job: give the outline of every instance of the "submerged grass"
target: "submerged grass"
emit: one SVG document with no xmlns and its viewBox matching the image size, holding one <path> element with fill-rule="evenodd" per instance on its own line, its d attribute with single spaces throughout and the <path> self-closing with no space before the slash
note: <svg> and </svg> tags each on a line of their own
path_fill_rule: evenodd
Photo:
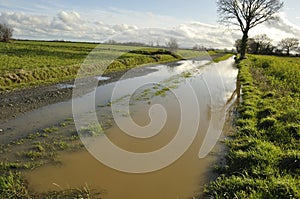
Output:
<svg viewBox="0 0 300 199">
<path fill-rule="evenodd" d="M 89 137 L 101 136 L 112 124 L 110 112 L 110 109 L 101 109 L 101 114 L 98 116 L 101 126 L 94 124 L 88 124 L 78 132 L 76 130 L 73 118 L 67 118 L 57 123 L 58 124 L 34 131 L 27 135 L 23 135 L 23 137 L 17 138 L 8 143 L 0 145 L 0 198 L 30 198 L 34 199 L 45 198 L 71 198 L 69 199 L 78 198 L 100 198 L 99 195 L 98 190 L 92 190 L 86 185 L 78 188 L 70 187 L 72 188 L 63 189 L 57 185 L 59 191 L 55 191 L 42 193 L 35 193 L 27 186 L 29 185 L 23 177 L 23 173 L 24 173 L 42 166 L 46 164 L 61 164 L 59 154 L 63 152 L 75 152 L 82 149 L 83 145 L 80 139 L 80 136 Z M 99 109 L 97 113 L 100 113 Z"/>
<path fill-rule="evenodd" d="M 57 156 L 60 152 L 75 151 L 82 149 L 82 144 L 79 137 L 81 134 L 76 132 L 72 118 L 68 118 L 64 120 L 66 125 L 61 126 L 59 122 L 56 126 L 41 129 L 26 136 L 13 141 L 5 145 L 0 145 L 0 198 L 9 198 L 13 199 L 18 198 L 30 199 L 41 198 L 85 198 L 87 199 L 92 198 L 99 198 L 99 194 L 94 190 L 90 190 L 87 185 L 79 188 L 62 189 L 58 187 L 59 191 L 55 191 L 43 193 L 35 193 L 30 190 L 26 181 L 23 176 L 23 173 L 49 163 L 60 164 L 59 156 Z M 103 130 L 94 125 L 89 125 L 87 128 L 82 130 L 85 136 L 91 136 L 98 135 L 103 132 Z M 110 124 L 104 124 L 102 128 L 106 128 Z"/>
<path fill-rule="evenodd" d="M 276 198 L 284 199 L 287 198 L 300 198 L 300 141 L 300 94 L 299 90 L 300 86 L 300 58 L 284 58 L 269 56 L 249 56 L 249 60 L 244 60 L 238 64 L 240 69 L 239 78 L 242 88 L 242 101 L 238 108 L 238 115 L 236 119 L 236 132 L 228 142 L 229 151 L 226 156 L 226 165 L 219 170 L 220 176 L 206 187 L 205 191 L 207 196 L 211 198 Z"/>
<path fill-rule="evenodd" d="M 65 189 L 61 189 L 58 185 L 54 184 L 55 185 L 61 190 L 57 191 L 52 191 L 47 193 L 41 194 L 30 194 L 28 190 L 27 184 L 24 180 L 20 172 L 9 172 L 0 176 L 0 198 L 7 199 L 32 199 L 36 198 L 41 199 L 62 199 L 60 198 L 69 199 L 94 199 L 99 198 L 100 193 L 96 192 L 95 190 L 91 190 L 88 185 L 85 185 L 85 186 L 81 188 Z"/>
</svg>

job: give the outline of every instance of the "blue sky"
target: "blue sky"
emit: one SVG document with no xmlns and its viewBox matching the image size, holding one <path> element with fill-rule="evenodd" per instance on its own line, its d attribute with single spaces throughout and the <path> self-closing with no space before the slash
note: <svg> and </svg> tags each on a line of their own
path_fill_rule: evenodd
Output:
<svg viewBox="0 0 300 199">
<path fill-rule="evenodd" d="M 109 10 L 112 8 L 116 8 L 122 10 L 129 10 L 143 12 L 151 12 L 155 14 L 168 16 L 183 20 L 197 20 L 206 23 L 214 24 L 217 23 L 216 4 L 214 0 L 190 0 L 186 1 L 182 0 L 141 0 L 90 0 L 86 1 L 78 0 L 67 0 L 63 1 L 59 0 L 11 0 L 10 1 L 4 0 L 0 0 L 0 10 L 13 11 L 19 11 L 35 13 L 45 13 L 52 14 L 60 10 L 72 10 L 80 12 L 87 12 L 90 10 Z M 285 6 L 283 10 L 289 20 L 299 26 L 300 26 L 300 9 L 299 0 L 285 0 L 284 2 Z"/>
<path fill-rule="evenodd" d="M 52 0 L 54 1 L 44 0 L 17 0 L 3 1 L 1 0 L 0 10 L 4 10 L 30 12 L 40 13 L 45 11 L 51 14 L 52 13 L 58 10 L 70 10 L 81 11 L 85 12 L 91 10 L 108 10 L 112 8 L 115 8 L 123 10 L 129 10 L 143 12 L 151 12 L 155 14 L 164 15 L 182 19 L 187 20 L 203 20 L 207 22 L 214 22 L 216 19 L 215 13 L 216 11 L 215 1 L 195 0 L 184 1 L 160 0 L 153 0 L 149 1 L 141 0 L 97 0 L 81 1 L 83 0 L 64 1 Z"/>
<path fill-rule="evenodd" d="M 134 31 L 135 37 L 141 29 L 150 28 L 155 28 L 162 29 L 165 35 L 167 31 L 164 29 L 175 30 L 191 37 L 200 33 L 205 32 L 203 35 L 210 36 L 206 31 L 209 29 L 212 31 L 222 30 L 220 37 L 230 30 L 223 30 L 217 22 L 216 4 L 215 0 L 154 0 L 89 0 L 84 1 L 80 0 L 68 0 L 63 1 L 59 0 L 0 0 L 0 22 L 5 22 L 11 24 L 15 30 L 15 37 L 19 38 L 40 39 L 92 40 L 97 40 L 98 37 L 107 38 L 126 30 Z M 287 36 L 294 36 L 300 26 L 300 12 L 299 0 L 284 0 L 285 6 L 281 13 L 282 21 L 278 24 L 268 27 L 261 27 L 255 30 L 254 33 L 264 33 L 269 28 L 276 27 L 276 30 L 272 31 L 272 37 L 278 40 L 282 37 Z M 226 45 L 230 45 L 238 36 L 238 32 L 227 34 L 233 37 L 225 41 Z M 215 38 L 216 45 L 222 43 L 221 38 Z M 210 38 L 200 38 L 203 43 Z M 80 29 L 75 29 L 80 26 Z M 288 30 L 291 29 L 291 34 Z M 217 34 L 212 34 L 217 37 Z M 149 37 L 144 35 L 142 37 Z"/>
</svg>

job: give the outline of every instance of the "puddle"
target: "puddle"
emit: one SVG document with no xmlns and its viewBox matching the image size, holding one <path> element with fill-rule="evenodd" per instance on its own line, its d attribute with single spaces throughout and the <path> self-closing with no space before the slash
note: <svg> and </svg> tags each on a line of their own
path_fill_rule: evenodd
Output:
<svg viewBox="0 0 300 199">
<path fill-rule="evenodd" d="M 154 70 L 142 76 L 130 78 L 124 78 L 119 81 L 119 87 L 112 101 L 111 97 L 117 83 L 112 83 L 98 87 L 95 92 L 76 98 L 73 102 L 82 117 L 88 116 L 94 110 L 99 117 L 104 109 L 111 108 L 107 105 L 118 107 L 115 115 L 120 123 L 125 127 L 130 125 L 130 118 L 137 124 L 144 127 L 152 123 L 151 119 L 159 118 L 162 114 L 161 110 L 152 107 L 158 104 L 164 107 L 167 117 L 163 126 L 156 135 L 148 135 L 141 130 L 139 136 L 150 137 L 146 139 L 137 138 L 127 134 L 115 123 L 102 135 L 92 139 L 102 143 L 105 137 L 117 146 L 133 153 L 146 153 L 160 150 L 175 139 L 182 120 L 181 115 L 185 115 L 184 119 L 199 124 L 194 138 L 183 155 L 174 162 L 159 170 L 151 172 L 134 174 L 119 171 L 104 165 L 88 152 L 93 148 L 97 150 L 97 146 L 91 146 L 87 149 L 74 153 L 63 153 L 57 158 L 61 161 L 61 165 L 47 165 L 25 173 L 31 189 L 37 192 L 41 192 L 59 189 L 53 183 L 57 184 L 62 188 L 81 187 L 87 184 L 92 189 L 105 190 L 100 198 L 109 199 L 129 198 L 134 199 L 173 199 L 177 198 L 188 199 L 200 194 L 204 184 L 208 182 L 212 174 L 212 166 L 218 159 L 222 149 L 219 144 L 210 151 L 209 145 L 204 151 L 201 147 L 217 140 L 222 129 L 227 108 L 227 101 L 231 96 L 235 89 L 237 73 L 233 58 L 214 65 L 217 70 L 212 70 L 212 65 L 205 65 L 210 61 L 182 61 L 169 66 L 163 65 L 147 67 Z M 17 119 L 19 123 L 14 123 L 15 135 L 24 128 L 28 131 L 51 123 L 72 116 L 71 108 L 72 101 L 49 106 L 31 113 L 30 121 L 25 127 L 19 126 L 26 123 L 26 117 Z M 192 103 L 185 103 L 188 112 L 184 112 L 179 101 L 184 98 L 190 99 L 187 85 L 191 85 L 199 102 L 198 106 Z M 117 156 L 117 160 L 125 167 L 135 166 L 123 156 Z M 182 140 L 191 136 L 191 126 L 187 125 Z M 193 109 L 200 112 L 198 121 L 193 113 Z M 91 98 L 95 99 L 96 107 L 87 102 Z M 130 105 L 128 113 L 123 107 L 128 101 Z M 166 158 L 160 157 L 153 157 L 160 162 L 164 162 Z M 130 91 L 138 85 L 142 85 L 135 89 L 133 95 Z M 153 163 L 144 161 L 146 167 Z M 222 83 L 218 82 L 220 74 Z M 50 116 L 58 111 L 55 117 Z M 182 147 L 179 142 L 177 147 Z M 209 155 L 204 155 L 208 151 Z M 204 158 L 199 158 L 202 154 Z"/>
<path fill-rule="evenodd" d="M 96 76 L 98 77 L 94 77 L 99 81 L 103 81 L 111 79 L 109 78 L 111 77 L 100 76 Z"/>
<path fill-rule="evenodd" d="M 75 88 L 75 85 L 73 84 L 58 84 L 55 86 L 59 89 L 64 89 Z M 110 79 L 110 77 L 102 76 L 96 76 L 95 79 L 99 81 L 105 81 Z"/>
<path fill-rule="evenodd" d="M 57 84 L 57 88 L 60 89 L 64 89 L 75 88 L 75 85 L 71 84 Z"/>
</svg>

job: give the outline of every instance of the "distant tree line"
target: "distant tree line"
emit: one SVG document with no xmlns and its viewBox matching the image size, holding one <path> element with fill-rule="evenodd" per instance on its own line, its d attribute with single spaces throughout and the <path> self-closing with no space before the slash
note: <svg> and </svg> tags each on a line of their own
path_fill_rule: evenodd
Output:
<svg viewBox="0 0 300 199">
<path fill-rule="evenodd" d="M 119 42 L 115 40 L 111 39 L 107 41 L 103 43 L 106 43 L 104 44 L 117 45 L 122 45 L 137 46 L 147 46 L 147 44 L 140 42 Z"/>
<path fill-rule="evenodd" d="M 265 34 L 260 34 L 262 35 L 257 35 L 253 38 L 249 38 L 247 42 L 246 52 L 252 54 L 276 55 L 282 55 L 285 53 L 286 55 L 290 55 L 290 52 L 293 51 L 300 52 L 299 45 L 299 40 L 296 38 L 285 38 L 280 41 L 277 46 L 272 45 L 272 40 Z M 235 45 L 237 52 L 240 53 L 241 51 L 242 41 L 243 40 L 240 39 L 236 40 Z"/>
<path fill-rule="evenodd" d="M 119 42 L 115 40 L 111 39 L 103 43 L 106 43 L 104 44 L 117 45 L 135 46 L 144 47 L 154 47 L 153 42 L 148 43 L 150 44 L 139 42 Z M 172 52 L 176 52 L 179 48 L 179 44 L 177 40 L 178 39 L 173 38 L 169 38 L 166 42 L 164 46 L 162 45 L 157 44 L 156 47 L 159 47 L 166 48 L 170 51 Z"/>
<path fill-rule="evenodd" d="M 299 40 L 296 38 L 286 38 L 282 40 L 281 40 L 279 44 L 279 45 L 283 51 L 286 51 L 286 54 L 289 55 L 291 50 L 294 50 L 300 52 L 299 44 Z"/>
</svg>

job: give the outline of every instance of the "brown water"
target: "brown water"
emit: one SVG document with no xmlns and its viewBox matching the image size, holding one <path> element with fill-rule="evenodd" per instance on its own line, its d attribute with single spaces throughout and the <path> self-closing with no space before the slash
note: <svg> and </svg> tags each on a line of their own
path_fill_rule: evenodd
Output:
<svg viewBox="0 0 300 199">
<path fill-rule="evenodd" d="M 147 199 L 188 199 L 201 194 L 204 185 L 213 176 L 212 169 L 215 162 L 219 160 L 222 153 L 222 147 L 218 143 L 211 151 L 209 146 L 199 154 L 200 147 L 206 144 L 218 139 L 224 123 L 228 105 L 227 101 L 235 89 L 237 70 L 232 59 L 225 61 L 215 65 L 216 70 L 212 70 L 211 65 L 195 68 L 191 67 L 189 71 L 194 76 L 189 78 L 183 77 L 171 78 L 175 75 L 185 71 L 184 64 L 171 68 L 164 66 L 157 67 L 157 71 L 146 76 L 122 80 L 122 84 L 129 88 L 138 84 L 144 85 L 137 90 L 131 98 L 130 115 L 138 125 L 145 126 L 150 123 L 149 110 L 153 104 L 159 104 L 164 107 L 167 115 L 166 121 L 159 133 L 147 139 L 135 138 L 124 133 L 115 123 L 105 132 L 108 139 L 119 147 L 130 152 L 143 153 L 157 151 L 174 140 L 182 119 L 181 117 L 183 110 L 173 92 L 166 92 L 166 96 L 160 95 L 154 95 L 146 99 L 137 98 L 146 90 L 153 90 L 153 85 L 144 83 L 146 78 L 160 82 L 167 82 L 168 86 L 176 85 L 175 92 L 187 95 L 185 86 L 187 82 L 192 85 L 199 102 L 199 108 L 190 103 L 187 108 L 200 110 L 199 126 L 195 138 L 191 144 L 179 159 L 164 168 L 152 172 L 142 173 L 129 173 L 116 170 L 106 166 L 89 153 L 90 148 L 97 149 L 97 145 L 75 153 L 62 153 L 59 157 L 61 165 L 47 165 L 26 173 L 26 178 L 29 182 L 30 188 L 37 192 L 42 192 L 52 190 L 58 190 L 57 184 L 62 188 L 81 187 L 87 184 L 92 189 L 103 191 L 101 197 L 105 199 L 118 199 L 123 198 L 138 199 L 142 198 Z M 112 86 L 97 88 L 98 97 L 96 103 L 102 103 L 107 102 L 107 97 Z M 119 155 L 119 161 L 126 166 L 133 164 Z M 191 114 L 183 119 L 195 121 L 195 115 Z M 126 126 L 129 116 L 119 116 Z M 121 98 L 129 92 L 125 89 L 117 95 Z M 102 143 L 104 139 L 104 135 L 92 139 Z M 97 114 L 101 114 L 101 108 L 96 109 Z M 86 101 L 85 96 L 77 100 Z M 160 114 L 159 110 L 154 110 L 154 114 Z M 219 78 L 217 71 L 221 76 L 222 85 Z M 87 104 L 87 111 L 91 108 Z M 164 162 L 163 158 L 157 160 Z M 186 136 L 190 133 L 187 129 Z M 85 114 L 82 107 L 82 114 Z M 205 150 L 209 152 L 207 156 Z"/>
</svg>

